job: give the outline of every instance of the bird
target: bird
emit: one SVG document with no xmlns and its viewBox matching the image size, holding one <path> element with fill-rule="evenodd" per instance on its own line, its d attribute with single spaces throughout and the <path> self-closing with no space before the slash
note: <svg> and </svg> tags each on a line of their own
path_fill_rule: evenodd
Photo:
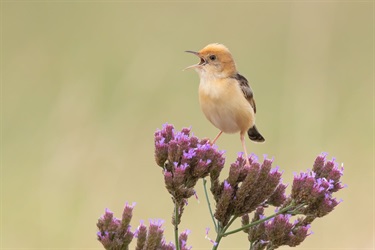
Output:
<svg viewBox="0 0 375 250">
<path fill-rule="evenodd" d="M 210 144 L 215 144 L 219 137 L 224 133 L 232 134 L 239 132 L 242 146 L 245 156 L 246 165 L 250 166 L 245 140 L 245 133 L 252 141 L 261 143 L 265 141 L 264 137 L 260 133 L 255 124 L 255 120 L 256 106 L 254 98 L 254 93 L 251 88 L 247 79 L 237 71 L 236 64 L 230 51 L 225 45 L 218 43 L 212 43 L 197 52 L 189 50 L 184 51 L 199 56 L 200 62 L 183 69 L 195 69 L 200 78 L 199 89 L 199 101 L 201 109 L 208 120 L 220 131 Z"/>
</svg>

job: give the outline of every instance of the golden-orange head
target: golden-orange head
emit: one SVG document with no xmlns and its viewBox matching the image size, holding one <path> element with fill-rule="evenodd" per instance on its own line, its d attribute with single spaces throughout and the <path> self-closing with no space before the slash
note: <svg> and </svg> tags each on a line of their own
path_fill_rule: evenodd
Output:
<svg viewBox="0 0 375 250">
<path fill-rule="evenodd" d="M 235 63 L 231 54 L 227 47 L 222 44 L 217 43 L 213 43 L 208 45 L 202 49 L 198 52 L 190 51 L 185 52 L 196 54 L 200 59 L 200 63 L 188 67 L 185 69 L 193 68 L 202 76 L 211 76 L 219 78 L 223 78 L 228 77 L 233 75 L 237 72 L 236 68 Z"/>
</svg>

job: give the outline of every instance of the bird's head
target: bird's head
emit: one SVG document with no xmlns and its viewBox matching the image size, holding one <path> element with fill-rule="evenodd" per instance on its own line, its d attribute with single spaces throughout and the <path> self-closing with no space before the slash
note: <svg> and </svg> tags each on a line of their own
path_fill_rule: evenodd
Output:
<svg viewBox="0 0 375 250">
<path fill-rule="evenodd" d="M 236 68 L 235 63 L 231 54 L 227 47 L 221 44 L 215 43 L 208 45 L 199 51 L 198 52 L 192 51 L 184 51 L 190 53 L 197 55 L 200 59 L 199 63 L 186 68 L 184 70 L 194 68 L 198 73 L 202 77 L 206 77 L 225 78 L 234 75 L 236 72 Z"/>
</svg>

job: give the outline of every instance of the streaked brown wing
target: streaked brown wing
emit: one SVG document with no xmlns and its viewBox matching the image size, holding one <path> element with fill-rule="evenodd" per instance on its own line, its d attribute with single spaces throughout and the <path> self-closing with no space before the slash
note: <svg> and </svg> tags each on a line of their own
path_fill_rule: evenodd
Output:
<svg viewBox="0 0 375 250">
<path fill-rule="evenodd" d="M 238 73 L 232 78 L 234 78 L 239 82 L 240 86 L 241 89 L 245 97 L 248 101 L 252 107 L 254 111 L 255 114 L 256 112 L 256 106 L 255 101 L 253 96 L 253 92 L 251 88 L 248 83 L 247 79 L 243 76 Z"/>
</svg>

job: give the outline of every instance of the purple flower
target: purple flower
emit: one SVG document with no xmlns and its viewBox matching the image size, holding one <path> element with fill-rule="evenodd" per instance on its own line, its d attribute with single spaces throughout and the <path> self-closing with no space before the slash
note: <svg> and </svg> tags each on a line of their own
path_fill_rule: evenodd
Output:
<svg viewBox="0 0 375 250">
<path fill-rule="evenodd" d="M 316 182 L 315 176 L 315 172 L 310 172 L 304 173 L 302 172 L 298 175 L 296 174 L 293 181 L 291 197 L 296 201 L 300 203 L 305 202 L 306 202 L 312 198 L 311 195 L 312 190 Z"/>
<path fill-rule="evenodd" d="M 241 169 L 244 167 L 241 167 L 239 162 L 242 161 L 242 154 L 240 157 L 239 155 L 236 161 L 237 162 L 232 163 L 230 167 L 228 179 L 227 177 L 228 184 L 229 183 L 234 186 L 235 186 L 238 181 L 241 171 Z"/>
<path fill-rule="evenodd" d="M 341 182 L 340 179 L 343 174 L 344 169 L 343 166 L 339 167 L 337 162 L 336 164 L 335 159 L 333 159 L 330 161 L 326 161 L 326 154 L 321 154 L 321 155 L 317 157 L 314 163 L 312 171 L 313 169 L 314 173 L 316 173 L 317 178 L 324 178 L 328 180 L 332 181 L 332 186 L 331 190 L 332 192 L 336 192 L 344 187 Z"/>
<path fill-rule="evenodd" d="M 137 250 L 150 249 L 173 250 L 175 250 L 175 246 L 171 243 L 166 243 L 163 235 L 164 233 L 164 229 L 162 228 L 164 221 L 159 219 L 155 219 L 157 220 L 149 220 L 149 227 L 147 228 L 141 220 L 141 222 L 137 229 L 135 233 L 135 237 L 137 238 L 137 244 L 135 249 Z"/>
<path fill-rule="evenodd" d="M 272 160 L 265 159 L 261 165 L 253 159 L 251 161 L 250 167 L 243 166 L 244 172 L 247 173 L 236 193 L 234 203 L 235 211 L 234 211 L 236 215 L 241 216 L 246 213 L 250 212 L 257 208 L 261 204 L 266 202 L 275 192 L 277 190 L 278 193 L 273 197 L 274 199 L 278 198 L 279 203 L 283 198 L 283 193 L 286 189 L 281 186 L 278 191 L 277 188 L 280 182 L 281 175 L 282 173 L 278 171 L 278 168 L 272 169 Z M 239 176 L 237 182 L 243 180 Z"/>
<path fill-rule="evenodd" d="M 147 249 L 158 249 L 158 247 L 162 244 L 164 229 L 162 229 L 162 226 L 164 222 L 163 220 L 150 220 L 149 223 L 148 233 L 145 245 L 146 250 Z"/>
<path fill-rule="evenodd" d="M 136 250 L 140 250 L 144 249 L 145 243 L 146 245 L 147 235 L 147 228 L 143 223 L 143 221 L 141 221 L 140 225 L 138 227 L 135 232 L 135 236 L 137 239 L 137 241 Z"/>
<path fill-rule="evenodd" d="M 186 159 L 191 159 L 196 155 L 195 148 L 191 148 L 187 150 L 188 151 L 183 152 L 183 158 Z"/>
<path fill-rule="evenodd" d="M 177 162 L 174 162 L 174 175 L 173 180 L 176 186 L 183 185 L 185 180 L 186 177 L 187 179 L 186 173 L 188 166 L 186 163 L 179 166 Z"/>
<path fill-rule="evenodd" d="M 172 242 L 170 242 L 167 244 L 164 239 L 163 239 L 161 243 L 161 245 L 160 249 L 163 250 L 175 250 L 176 248 Z"/>
<path fill-rule="evenodd" d="M 179 239 L 180 249 L 183 250 L 188 250 L 192 248 L 191 246 L 187 246 L 187 241 L 189 233 L 190 235 L 190 230 L 186 230 L 184 231 L 180 234 Z"/>
<path fill-rule="evenodd" d="M 226 181 L 224 181 L 224 191 L 229 190 L 231 189 L 231 185 Z"/>
<path fill-rule="evenodd" d="M 294 247 L 298 245 L 303 241 L 304 241 L 307 236 L 311 234 L 312 233 L 308 233 L 308 231 L 310 228 L 310 224 L 309 224 L 305 226 L 301 225 L 302 226 L 295 226 L 291 232 L 290 231 L 288 244 L 290 247 Z"/>
<path fill-rule="evenodd" d="M 169 190 L 173 190 L 174 188 L 173 174 L 167 170 L 165 170 L 164 173 L 164 181 L 167 189 Z"/>
<path fill-rule="evenodd" d="M 335 198 L 332 198 L 330 194 L 326 193 L 324 196 L 323 200 L 320 201 L 316 203 L 317 207 L 315 212 L 314 214 L 318 217 L 322 217 L 326 215 L 332 211 L 340 202 Z"/>
<path fill-rule="evenodd" d="M 339 179 L 343 174 L 343 168 L 339 168 L 337 163 L 333 160 L 325 162 L 326 154 L 322 154 L 316 158 L 313 168 L 313 171 L 309 171 L 305 173 L 302 172 L 294 177 L 290 201 L 294 201 L 295 203 L 304 205 L 304 208 L 299 211 L 307 216 L 306 220 L 311 223 L 315 218 L 324 216 L 331 212 L 339 203 L 336 199 L 332 197 L 333 193 L 336 192 L 344 187 Z"/>
<path fill-rule="evenodd" d="M 307 231 L 310 227 L 310 225 L 300 225 L 299 222 L 295 223 L 290 223 L 291 215 L 287 214 L 281 214 L 269 220 L 265 224 L 265 233 L 267 241 L 267 245 L 272 247 L 277 248 L 282 245 L 296 246 L 302 242 L 308 235 Z"/>
<path fill-rule="evenodd" d="M 268 172 L 269 166 L 271 161 L 264 162 L 258 172 L 258 176 L 255 182 L 257 187 L 261 187 L 261 190 L 267 190 L 267 186 L 273 182 L 279 181 L 273 192 L 268 198 L 265 203 L 260 203 L 254 214 L 254 217 L 250 223 L 248 214 L 242 215 L 242 226 L 253 225 L 252 227 L 245 227 L 244 232 L 248 234 L 248 238 L 251 243 L 253 249 L 275 249 L 282 245 L 287 245 L 293 247 L 299 245 L 311 232 L 309 233 L 310 225 L 315 218 L 325 216 L 335 208 L 340 202 L 333 198 L 332 194 L 344 187 L 339 179 L 343 173 L 343 168 L 339 168 L 337 164 L 334 160 L 326 161 L 326 154 L 322 154 L 316 158 L 312 171 L 302 172 L 294 175 L 294 178 L 290 197 L 286 197 L 285 194 L 286 185 L 280 182 L 281 173 L 277 169 L 272 169 Z M 275 210 L 275 216 L 266 221 L 260 221 L 265 219 L 264 208 L 262 208 L 267 205 L 281 206 Z M 292 224 L 290 221 L 292 215 L 301 215 Z M 239 192 L 246 182 L 246 178 L 236 194 L 237 200 Z M 266 180 L 267 185 L 256 182 L 261 179 Z M 253 171 L 253 163 L 250 164 L 249 173 Z M 257 193 L 258 189 L 254 188 L 251 193 Z"/>
<path fill-rule="evenodd" d="M 198 180 L 209 176 L 213 179 L 217 179 L 224 165 L 225 159 L 222 151 L 217 150 L 216 146 L 212 146 L 207 139 L 201 140 L 194 136 L 190 136 L 191 128 L 184 128 L 180 131 L 176 131 L 173 126 L 169 124 L 164 124 L 162 129 L 155 132 L 155 158 L 157 165 L 163 168 L 164 179 L 167 190 L 172 196 L 172 201 L 180 207 L 179 211 L 182 213 L 183 209 L 189 198 L 195 194 L 194 187 Z M 179 223 L 180 220 L 175 221 Z"/>
<path fill-rule="evenodd" d="M 218 219 L 223 225 L 227 224 L 232 214 L 233 206 L 231 206 L 231 205 L 233 198 L 233 194 L 234 190 L 229 183 L 225 180 L 223 184 L 223 190 L 220 198 L 217 203 L 216 207 L 216 211 L 214 215 L 216 219 Z"/>
<path fill-rule="evenodd" d="M 113 217 L 113 213 L 110 210 L 106 209 L 104 215 L 100 217 L 98 221 L 97 226 L 99 230 L 97 234 L 98 239 L 103 245 L 105 249 L 126 249 L 134 237 L 134 233 L 130 230 L 131 228 L 129 224 L 132 217 L 132 211 L 135 204 L 131 206 L 126 203 L 123 214 L 123 221 Z"/>
<path fill-rule="evenodd" d="M 250 242 L 256 242 L 260 240 L 266 240 L 265 233 L 265 222 L 262 222 L 252 227 L 245 231 L 247 234 L 248 232 L 248 238 Z M 264 208 L 260 206 L 255 210 L 255 212 L 253 218 L 251 222 L 255 222 L 260 220 L 264 218 Z M 243 220 L 242 224 L 243 226 L 248 224 L 246 217 L 245 216 L 245 220 Z M 264 243 L 260 244 L 263 245 L 263 244 Z"/>
<path fill-rule="evenodd" d="M 217 246 L 218 243 L 213 240 L 208 236 L 210 230 L 211 229 L 207 227 L 206 229 L 206 233 L 205 238 L 210 241 L 213 245 L 213 246 Z"/>
<path fill-rule="evenodd" d="M 248 214 L 244 214 L 241 218 L 241 222 L 242 226 L 244 226 L 250 223 L 249 216 Z M 246 233 L 249 233 L 250 228 L 246 228 L 242 230 Z"/>
<path fill-rule="evenodd" d="M 130 222 L 132 218 L 132 213 L 134 206 L 135 208 L 136 203 L 134 201 L 131 206 L 126 202 L 123 212 L 122 216 L 122 220 L 121 222 L 123 227 L 128 227 Z"/>
<path fill-rule="evenodd" d="M 210 165 L 212 161 L 211 159 L 204 160 L 200 159 L 199 160 L 195 167 L 193 172 L 192 175 L 198 177 L 199 179 L 199 176 L 207 176 L 209 173 L 210 169 Z"/>
<path fill-rule="evenodd" d="M 287 197 L 286 198 L 285 192 L 287 185 L 280 183 L 276 188 L 272 195 L 268 198 L 267 203 L 269 204 L 277 207 L 282 205 L 285 201 Z"/>
</svg>

